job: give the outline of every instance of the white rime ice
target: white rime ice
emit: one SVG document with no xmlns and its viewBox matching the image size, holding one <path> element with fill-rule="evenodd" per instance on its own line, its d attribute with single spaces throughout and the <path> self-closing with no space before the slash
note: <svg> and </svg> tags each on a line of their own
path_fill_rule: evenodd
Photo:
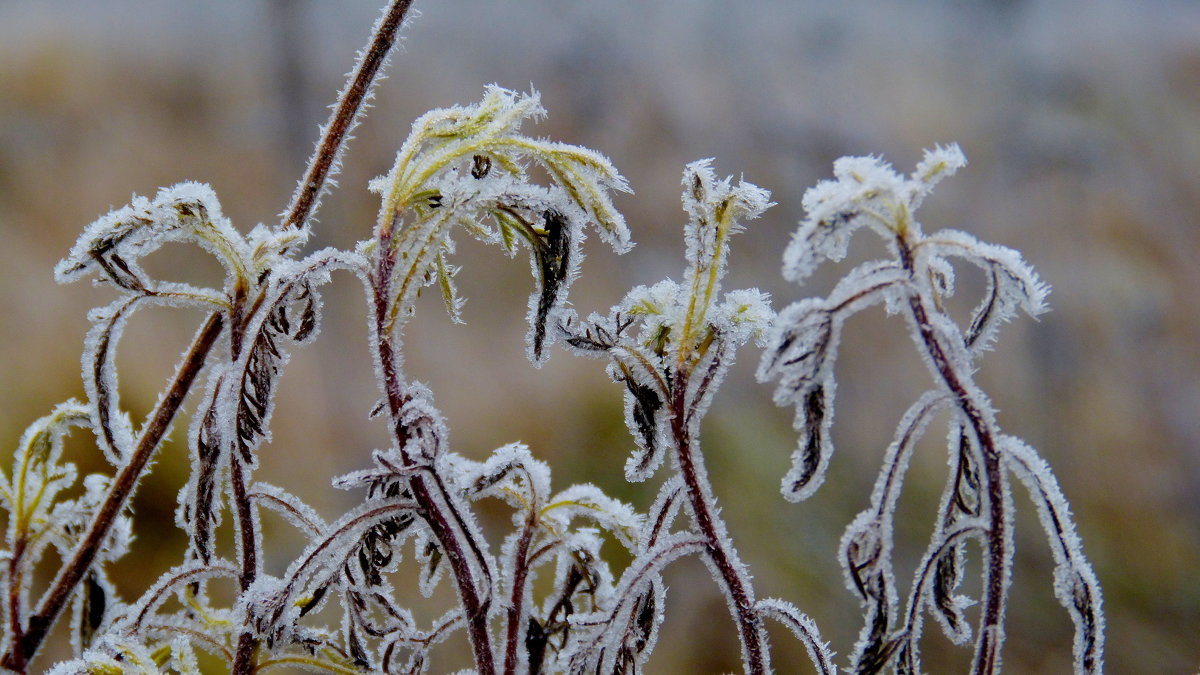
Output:
<svg viewBox="0 0 1200 675">
<path fill-rule="evenodd" d="M 280 487 L 259 481 L 249 493 L 249 498 L 256 503 L 277 513 L 299 531 L 310 537 L 316 537 L 327 528 L 324 521 L 314 509 L 294 495 Z"/>
<path fill-rule="evenodd" d="M 780 312 L 765 341 L 768 347 L 759 365 L 757 376 L 760 381 L 779 379 L 774 395 L 776 404 L 795 406 L 794 426 L 800 434 L 799 446 L 792 456 L 792 469 L 784 476 L 781 488 L 783 495 L 791 501 L 801 501 L 813 495 L 823 482 L 833 449 L 831 438 L 836 382 L 833 371 L 843 324 L 848 317 L 876 303 L 887 300 L 891 304 L 899 286 L 903 287 L 908 278 L 897 265 L 887 262 L 871 262 L 855 268 L 838 283 L 827 299 L 809 298 L 792 304 Z"/>
<path fill-rule="evenodd" d="M 834 180 L 823 180 L 804 194 L 803 204 L 808 216 L 800 225 L 784 254 L 784 277 L 797 283 L 802 282 L 814 271 L 822 258 L 838 261 L 845 256 L 850 237 L 858 227 L 868 226 L 890 239 L 894 219 L 915 210 L 941 179 L 954 173 L 967 162 L 956 144 L 928 151 L 910 179 L 897 174 L 890 165 L 875 157 L 844 157 L 834 162 Z"/>
<path fill-rule="evenodd" d="M 71 251 L 55 268 L 56 279 L 61 283 L 73 281 L 95 271 L 103 278 L 123 288 L 134 289 L 144 288 L 148 280 L 136 261 L 170 241 L 191 241 L 200 245 L 214 255 L 233 277 L 244 276 L 251 255 L 241 236 L 223 215 L 217 198 L 208 185 L 189 182 L 160 190 L 153 201 L 136 195 L 130 205 L 112 212 L 88 225 Z"/>
<path fill-rule="evenodd" d="M 634 669 L 645 659 L 663 609 L 658 569 L 679 556 L 704 551 L 703 559 L 725 597 L 739 632 L 744 664 L 748 671 L 770 671 L 770 659 L 761 617 L 756 614 L 751 576 L 732 545 L 713 494 L 700 449 L 700 424 L 739 347 L 752 339 L 761 342 L 773 317 L 768 296 L 755 288 L 720 294 L 731 237 L 771 205 L 767 191 L 744 181 L 717 178 L 708 159 L 686 165 L 682 181 L 682 204 L 688 220 L 684 227 L 685 261 L 684 280 L 634 287 L 606 318 L 594 314 L 581 323 L 571 314 L 558 324 L 567 346 L 584 355 L 610 357 L 609 376 L 625 387 L 626 421 L 637 447 L 626 464 L 626 477 L 633 482 L 649 479 L 669 454 L 675 475 L 660 490 L 638 545 L 639 553 L 618 584 L 615 607 L 605 616 L 593 619 L 599 633 L 592 643 L 572 657 L 572 672 Z M 687 532 L 670 533 L 670 524 L 681 507 L 686 507 L 693 525 Z"/>
<path fill-rule="evenodd" d="M 1038 277 L 1016 250 L 982 242 L 968 234 L 952 230 L 943 230 L 925 239 L 919 252 L 926 264 L 935 269 L 951 269 L 947 258 L 961 258 L 983 269 L 987 277 L 988 287 L 984 297 L 975 311 L 966 336 L 968 345 L 976 352 L 987 349 L 993 341 L 1000 325 L 1012 318 L 1019 308 L 1033 318 L 1048 310 L 1045 300 L 1050 290 Z M 952 294 L 952 287 L 945 290 L 944 295 Z"/>
<path fill-rule="evenodd" d="M 101 447 L 114 466 L 121 466 L 132 449 L 135 434 L 131 420 L 120 408 L 118 381 L 115 366 L 116 347 L 130 315 L 147 304 L 190 304 L 209 309 L 223 307 L 239 282 L 255 276 L 256 249 L 252 249 L 224 216 L 214 193 L 206 184 L 184 183 L 160 191 L 153 201 L 136 195 L 130 205 L 112 212 L 88 225 L 66 258 L 55 267 L 56 278 L 65 284 L 95 273 L 101 282 L 113 284 L 124 291 L 124 297 L 88 315 L 94 325 L 86 339 L 83 354 L 83 377 L 89 400 L 95 404 L 93 421 L 99 433 Z M 214 255 L 224 265 L 228 276 L 224 290 L 198 288 L 187 284 L 151 279 L 139 265 L 139 259 L 170 241 L 194 242 Z"/>
<path fill-rule="evenodd" d="M 833 661 L 834 654 L 829 648 L 828 643 L 822 641 L 818 627 L 810 617 L 799 610 L 795 605 L 780 599 L 770 598 L 758 601 L 756 609 L 762 616 L 776 619 L 787 627 L 801 642 L 805 646 L 810 658 L 820 675 L 835 675 L 839 671 Z"/>
</svg>

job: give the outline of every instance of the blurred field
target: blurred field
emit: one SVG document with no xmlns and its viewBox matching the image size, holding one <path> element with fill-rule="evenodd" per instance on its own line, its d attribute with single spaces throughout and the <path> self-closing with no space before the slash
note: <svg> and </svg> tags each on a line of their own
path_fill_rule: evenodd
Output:
<svg viewBox="0 0 1200 675">
<path fill-rule="evenodd" d="M 927 229 L 954 227 L 1021 250 L 1053 289 L 1051 314 L 1009 326 L 978 376 L 1001 410 L 1004 428 L 1040 449 L 1059 476 L 1106 594 L 1109 672 L 1190 673 L 1200 665 L 1200 226 L 1200 5 L 1182 0 L 905 0 L 569 3 L 554 0 L 417 2 L 418 18 L 348 156 L 341 186 L 320 214 L 316 245 L 351 246 L 369 233 L 376 205 L 364 184 L 387 169 L 413 118 L 428 108 L 475 101 L 486 83 L 541 91 L 550 115 L 536 133 L 593 147 L 611 156 L 638 193 L 618 199 L 640 245 L 620 259 L 594 241 L 571 299 L 581 311 L 604 310 L 632 286 L 682 274 L 678 173 L 686 161 L 713 156 L 717 170 L 769 187 L 777 205 L 735 240 L 729 289 L 755 285 L 774 294 L 777 306 L 828 289 L 834 265 L 807 288 L 787 287 L 779 277 L 779 253 L 801 215 L 800 197 L 842 154 L 881 154 L 907 172 L 931 144 L 958 141 L 971 165 L 941 186 L 920 215 Z M 320 121 L 378 10 L 376 0 L 3 1 L 0 13 L 0 445 L 13 448 L 23 428 L 64 398 L 82 395 L 78 356 L 88 308 L 108 300 L 105 289 L 55 286 L 50 272 L 85 224 L 109 209 L 183 179 L 210 182 L 240 228 L 271 220 L 285 205 Z M 704 446 L 731 529 L 763 595 L 789 598 L 814 617 L 839 653 L 849 652 L 861 620 L 834 557 L 841 531 L 866 504 L 880 458 L 901 413 L 930 384 L 901 323 L 876 310 L 850 323 L 839 371 L 838 449 L 827 485 L 808 503 L 788 505 L 776 491 L 794 443 L 790 411 L 771 406 L 768 388 L 752 383 L 757 352 L 748 348 L 709 417 Z M 407 341 L 409 373 L 430 384 L 448 418 L 455 450 L 477 459 L 504 442 L 523 440 L 554 467 L 556 488 L 587 480 L 644 508 L 654 486 L 625 484 L 621 470 L 631 443 L 624 431 L 618 390 L 595 363 L 559 353 L 539 372 L 522 358 L 528 264 L 462 240 L 466 327 L 451 325 L 434 297 L 420 309 Z M 362 292 L 348 275 L 330 288 L 321 339 L 292 360 L 259 476 L 310 498 L 326 518 L 338 514 L 359 496 L 330 489 L 329 477 L 366 466 L 384 431 L 365 419 L 377 396 L 366 349 Z M 1071 624 L 1051 593 L 1051 559 L 1029 501 L 1018 493 L 1019 537 L 1005 660 L 1009 673 L 1069 673 Z M 666 630 L 650 666 L 657 673 L 719 673 L 737 669 L 736 643 L 720 597 L 694 561 L 671 571 Z M 122 394 L 137 418 L 148 410 L 202 317 L 166 310 L 136 317 L 122 346 Z M 171 520 L 187 460 L 179 426 L 136 502 L 138 514 L 159 519 L 161 534 L 148 528 L 120 570 L 131 599 L 179 555 L 183 541 Z M 914 561 L 925 545 L 945 471 L 942 431 L 933 426 L 913 468 L 901 515 L 900 560 Z M 199 252 L 170 248 L 158 255 L 161 274 L 214 280 L 218 267 Z M 951 646 L 930 626 L 925 644 L 929 672 L 963 672 L 969 653 Z M 779 672 L 808 672 L 800 646 L 776 633 Z M 280 569 L 299 541 L 287 540 L 270 562 Z M 80 442 L 80 462 L 91 471 L 104 468 Z M 865 235 L 852 253 L 867 256 L 878 246 Z M 964 269 L 963 295 L 979 287 Z"/>
</svg>

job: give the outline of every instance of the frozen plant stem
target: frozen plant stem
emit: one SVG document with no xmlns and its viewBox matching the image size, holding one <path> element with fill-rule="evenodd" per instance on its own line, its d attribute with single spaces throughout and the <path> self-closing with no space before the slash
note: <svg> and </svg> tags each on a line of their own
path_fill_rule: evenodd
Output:
<svg viewBox="0 0 1200 675">
<path fill-rule="evenodd" d="M 1001 461 L 996 441 L 996 432 L 984 417 L 983 408 L 971 394 L 970 374 L 957 371 L 930 320 L 930 314 L 939 310 L 928 308 L 922 293 L 910 293 L 907 301 L 909 316 L 915 327 L 920 343 L 937 375 L 951 394 L 978 445 L 982 456 L 984 492 L 989 513 L 985 530 L 983 599 L 978 638 L 972 672 L 978 675 L 990 675 L 999 671 L 999 654 L 1003 639 L 1003 622 L 1007 580 L 1006 561 L 1009 546 L 1008 517 L 1005 501 Z M 899 228 L 895 241 L 896 249 L 901 266 L 914 288 L 922 287 L 916 283 L 912 247 L 906 237 L 907 231 Z"/>
<path fill-rule="evenodd" d="M 970 374 L 957 372 L 930 321 L 930 314 L 920 293 L 911 293 L 908 298 L 909 318 L 915 325 L 923 347 L 941 380 L 954 397 L 956 404 L 969 425 L 982 453 L 984 485 L 989 511 L 988 526 L 986 530 L 984 593 L 978 643 L 972 672 L 981 675 L 998 672 L 1000 647 L 1003 641 L 1003 625 L 1007 578 L 1005 563 L 1009 548 L 1008 515 L 1005 501 L 1000 452 L 996 442 L 996 434 L 982 413 L 983 408 L 970 392 Z M 910 280 L 916 282 L 912 248 L 903 229 L 896 234 L 895 243 L 901 265 Z"/>
<path fill-rule="evenodd" d="M 619 251 L 629 246 L 623 220 L 612 207 L 606 192 L 625 188 L 625 181 L 604 157 L 587 149 L 521 135 L 522 120 L 543 115 L 536 93 L 521 95 L 492 85 L 479 105 L 431 111 L 416 121 L 390 172 L 370 185 L 383 199 L 373 238 L 359 246 L 367 261 L 364 275 L 372 316 L 372 346 L 394 446 L 386 452 L 388 468 L 411 494 L 438 550 L 444 555 L 455 584 L 478 674 L 494 674 L 497 658 L 489 625 L 497 586 L 497 566 L 470 510 L 471 483 L 464 484 L 460 467 L 447 452 L 443 422 L 424 386 L 407 380 L 401 368 L 403 331 L 421 287 L 437 282 L 452 316 L 457 316 L 460 303 L 453 285 L 454 269 L 445 259 L 454 249 L 451 231 L 462 228 L 485 242 L 499 244 L 515 255 L 519 242 L 529 247 L 531 266 L 538 288 L 530 299 L 529 357 L 539 364 L 554 336 L 545 329 L 563 309 L 567 288 L 575 275 L 583 226 L 591 224 Z M 549 187 L 530 182 L 526 168 L 532 161 L 542 166 L 552 179 Z"/>
<path fill-rule="evenodd" d="M 368 45 L 340 95 L 311 160 L 282 222 L 283 227 L 299 229 L 305 226 L 317 208 L 331 176 L 336 174 L 345 143 L 365 108 L 381 70 L 385 65 L 413 0 L 393 0 L 378 23 Z"/>
<path fill-rule="evenodd" d="M 1047 289 L 1016 252 L 949 229 L 927 236 L 911 216 L 938 181 L 966 163 L 958 147 L 936 148 L 907 179 L 876 158 L 845 158 L 803 199 L 808 216 L 785 253 L 784 277 L 800 282 L 822 258 L 842 259 L 852 230 L 866 225 L 882 236 L 890 255 L 850 271 L 825 298 L 805 298 L 775 314 L 768 295 L 754 288 L 723 292 L 730 237 L 772 205 L 766 190 L 732 177 L 718 179 L 707 159 L 683 170 L 685 279 L 632 288 L 608 315 L 581 319 L 566 300 L 589 228 L 621 254 L 632 245 L 610 195 L 629 187 L 608 159 L 592 150 L 521 133 L 522 122 L 545 115 L 538 97 L 489 85 L 480 103 L 432 110 L 415 121 L 389 173 L 369 183 L 382 202 L 371 236 L 350 252 L 328 248 L 299 256 L 310 235 L 310 222 L 412 2 L 394 0 L 376 23 L 281 222 L 242 233 L 225 217 L 210 186 L 183 182 L 94 220 L 54 272 L 61 283 L 96 275 L 122 296 L 92 313 L 82 361 L 87 402 L 67 401 L 29 427 L 15 452 L 11 479 L 0 470 L 0 504 L 9 512 L 7 546 L 0 553 L 0 596 L 7 605 L 0 667 L 24 674 L 67 604 L 74 660 L 54 667 L 55 675 L 89 672 L 199 673 L 196 647 L 222 659 L 231 674 L 248 675 L 284 666 L 316 672 L 427 673 L 433 647 L 462 628 L 478 675 L 623 674 L 644 672 L 666 615 L 665 567 L 684 556 L 700 556 L 728 604 L 747 675 L 772 673 L 765 620 L 779 620 L 804 645 L 819 673 L 837 672 L 814 621 L 785 599 L 759 599 L 720 511 L 701 447 L 701 424 L 740 347 L 752 340 L 766 348 L 758 377 L 780 380 L 774 399 L 795 408 L 800 441 L 783 484 L 784 497 L 798 502 L 815 492 L 828 468 L 835 384 L 832 366 L 846 318 L 878 302 L 903 315 L 937 385 L 906 412 L 888 449 L 868 508 L 848 527 L 840 552 L 848 587 L 861 600 L 866 620 L 849 662 L 853 673 L 920 673 L 921 616 L 928 611 L 956 645 L 973 641 L 967 607 L 980 604 L 972 675 L 998 674 L 1013 553 L 1013 475 L 1033 496 L 1055 558 L 1055 594 L 1075 623 L 1075 673 L 1093 675 L 1102 669 L 1103 619 L 1099 584 L 1084 556 L 1065 498 L 1045 461 L 1020 439 L 1002 434 L 992 404 L 972 379 L 976 360 L 1015 311 L 1041 313 Z M 629 481 L 646 481 L 669 461 L 671 474 L 644 516 L 586 483 L 551 493 L 550 468 L 521 443 L 506 443 L 480 462 L 450 450 L 448 430 L 428 388 L 403 372 L 403 334 L 422 288 L 438 286 L 452 319 L 461 319 L 452 257 L 458 231 L 513 255 L 527 250 L 535 288 L 528 301 L 527 356 L 540 366 L 555 341 L 579 354 L 607 359 L 609 376 L 624 387 L 626 421 L 636 447 L 624 468 Z M 354 271 L 366 289 L 370 350 L 381 398 L 371 414 L 388 418 L 389 447 L 372 452 L 374 466 L 332 480 L 339 489 L 367 488 L 364 503 L 331 522 L 288 490 L 255 479 L 290 349 L 314 339 L 322 312 L 319 289 L 336 269 Z M 190 535 L 187 554 L 136 601 L 125 603 L 107 572 L 133 539 L 132 494 L 202 370 L 209 385 L 191 421 L 191 476 L 180 492 L 175 522 Z M 155 408 L 139 430 L 120 404 L 116 346 L 129 316 L 143 306 L 179 304 L 212 311 Z M 950 473 L 932 538 L 900 619 L 894 565 L 895 509 L 910 458 L 933 413 L 950 409 Z M 151 278 L 137 261 L 167 242 L 194 243 L 218 259 L 227 273 L 219 289 Z M 404 543 L 414 544 L 421 593 L 427 596 L 448 576 L 457 602 L 430 624 L 399 604 L 394 580 Z M 282 577 L 264 572 L 262 508 L 286 519 L 311 541 Z M 941 305 L 954 291 L 955 260 L 964 260 L 986 271 L 990 286 L 967 328 L 958 326 Z M 117 475 L 91 474 L 76 491 L 77 467 L 62 460 L 64 435 L 75 425 L 89 428 Z M 513 508 L 512 530 L 494 555 L 471 505 L 495 498 Z M 981 602 L 958 593 L 967 539 L 983 548 Z M 601 551 L 612 539 L 633 556 L 616 576 Z M 210 595 L 208 581 L 237 580 L 232 604 Z M 34 603 L 29 580 L 55 571 L 48 590 Z M 223 516 L 230 519 L 233 547 L 218 533 Z M 62 566 L 43 570 L 52 545 Z M 341 608 L 337 628 L 324 618 Z"/>
<path fill-rule="evenodd" d="M 338 171 L 340 159 L 349 136 L 365 108 L 381 70 L 386 64 L 412 0 L 393 0 L 377 23 L 366 47 L 340 95 L 312 158 L 282 222 L 283 229 L 303 229 L 317 208 L 330 179 Z M 230 462 L 242 555 L 241 591 L 245 592 L 255 580 L 257 573 L 257 534 L 251 505 L 246 497 L 243 469 L 236 455 Z M 252 632 L 246 631 L 240 636 L 233 665 L 234 675 L 245 675 L 253 671 L 253 659 L 257 644 Z"/>
<path fill-rule="evenodd" d="M 767 672 L 767 661 L 762 633 L 762 622 L 755 609 L 754 593 L 748 578 L 738 572 L 743 566 L 727 537 L 720 534 L 726 530 L 714 505 L 705 496 L 712 494 L 707 474 L 693 455 L 700 450 L 694 447 L 685 421 L 687 416 L 684 387 L 677 387 L 672 398 L 673 416 L 671 426 L 680 473 L 683 479 L 695 525 L 706 541 L 706 553 L 715 567 L 731 601 L 731 611 L 738 628 L 740 642 L 748 673 L 759 675 Z M 676 382 L 688 382 L 687 375 L 680 372 Z"/>
<path fill-rule="evenodd" d="M 523 646 L 522 641 L 522 608 L 529 572 L 528 564 L 529 550 L 533 537 L 533 530 L 536 525 L 537 511 L 531 507 L 516 546 L 514 558 L 519 563 L 513 574 L 512 591 L 506 611 L 504 667 L 504 675 L 516 675 L 520 659 L 520 650 Z"/>
<path fill-rule="evenodd" d="M 243 466 L 238 452 L 234 452 L 231 457 L 230 475 L 237 521 L 236 529 L 240 539 L 241 565 L 239 580 L 240 591 L 245 594 L 256 580 L 259 569 L 258 552 L 258 539 L 259 535 L 245 483 L 246 470 Z M 245 631 L 239 637 L 232 672 L 238 675 L 245 675 L 253 671 L 253 656 L 258 642 L 251 631 Z"/>
<path fill-rule="evenodd" d="M 584 355 L 608 354 L 613 360 L 609 371 L 614 380 L 625 384 L 627 423 L 638 448 L 625 466 L 628 480 L 643 481 L 656 471 L 668 451 L 679 474 L 680 483 L 692 522 L 692 534 L 704 543 L 701 553 L 728 603 L 731 616 L 737 627 L 744 671 L 755 675 L 770 672 L 770 656 L 753 588 L 720 515 L 699 446 L 700 423 L 739 346 L 759 335 L 772 318 L 766 295 L 755 289 L 737 290 L 717 298 L 725 272 L 729 237 L 770 206 L 769 193 L 752 184 L 717 178 L 707 159 L 689 164 L 683 172 L 682 207 L 689 217 L 684 232 L 687 265 L 685 282 L 664 281 L 651 287 L 637 286 L 605 317 L 594 314 L 579 326 L 564 325 L 568 344 Z M 672 515 L 665 495 L 659 507 L 660 528 L 667 529 Z M 660 532 L 656 529 L 646 538 L 644 555 L 654 557 Z"/>
<path fill-rule="evenodd" d="M 962 577 L 962 541 L 978 537 L 983 551 L 981 605 L 972 671 L 976 675 L 995 675 L 1000 669 L 1005 613 L 1014 549 L 1009 470 L 1030 489 L 1056 560 L 1054 592 L 1075 623 L 1075 673 L 1099 673 L 1102 667 L 1103 623 L 1099 585 L 1084 555 L 1059 486 L 1045 462 L 1024 442 L 1001 433 L 992 404 L 972 379 L 976 361 L 989 347 L 1001 325 L 1020 311 L 1034 317 L 1045 310 L 1046 287 L 1017 251 L 977 240 L 965 233 L 947 229 L 926 235 L 912 215 L 938 182 L 966 164 L 957 145 L 929 150 L 910 178 L 901 176 L 877 157 L 842 158 L 834 164 L 834 180 L 824 180 L 804 195 L 805 218 L 784 255 L 784 277 L 802 283 L 823 259 L 842 260 L 853 230 L 870 228 L 883 238 L 893 256 L 859 265 L 840 280 L 828 297 L 803 299 L 782 310 L 758 373 L 760 380 L 779 379 L 775 402 L 796 407 L 795 426 L 802 436 L 783 487 L 785 496 L 796 501 L 807 498 L 822 482 L 832 448 L 830 432 L 834 386 L 833 367 L 846 318 L 878 302 L 907 318 L 912 339 L 938 385 L 906 413 L 888 450 L 868 507 L 848 527 L 840 548 L 848 586 L 863 601 L 865 623 L 852 659 L 854 669 L 872 674 L 893 666 L 897 672 L 920 672 L 921 611 L 930 611 L 948 638 L 959 645 L 973 640 L 964 610 L 976 602 L 957 593 Z M 893 559 L 894 511 L 914 444 L 924 432 L 928 415 L 945 403 L 953 410 L 950 435 L 951 473 L 925 561 L 919 566 L 903 624 L 897 625 L 897 598 Z M 955 265 L 960 260 L 983 269 L 990 284 L 967 327 L 960 327 L 942 307 L 942 300 L 954 293 Z"/>
<path fill-rule="evenodd" d="M 486 570 L 486 563 L 466 527 L 435 467 L 418 467 L 408 452 L 401 452 L 405 468 L 427 469 L 413 475 L 409 482 L 415 502 L 437 541 L 443 546 L 454 576 L 466 621 L 468 635 L 479 675 L 493 675 L 495 671 L 494 658 L 488 626 L 488 600 L 482 593 L 490 592 L 490 580 L 475 579 L 475 568 L 467 558 L 468 552 L 481 561 L 480 570 Z M 406 392 L 407 386 L 397 362 L 400 356 L 391 338 L 389 296 L 387 291 L 392 285 L 396 251 L 390 244 L 394 231 L 390 226 L 382 235 L 380 241 L 381 250 L 390 251 L 390 255 L 381 255 L 372 282 L 374 290 L 374 329 L 378 338 L 378 354 L 391 424 L 390 429 L 397 448 L 403 448 L 410 442 L 410 431 L 402 419 L 403 409 L 411 396 Z"/>
</svg>

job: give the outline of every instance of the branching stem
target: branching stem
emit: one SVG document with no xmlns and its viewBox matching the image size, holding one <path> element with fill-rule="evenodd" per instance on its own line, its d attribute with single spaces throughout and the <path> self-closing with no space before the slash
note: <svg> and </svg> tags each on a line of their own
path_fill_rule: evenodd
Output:
<svg viewBox="0 0 1200 675">
<path fill-rule="evenodd" d="M 222 331 L 225 316 L 218 311 L 210 316 L 186 354 L 170 386 L 152 413 L 127 464 L 113 480 L 104 501 L 72 556 L 60 570 L 36 610 L 20 630 L 14 630 L 0 660 L 0 666 L 23 673 L 78 585 L 95 560 L 117 517 L 127 503 L 154 452 L 159 445 Z M 334 172 L 348 134 L 364 108 L 371 89 L 394 43 L 412 0 L 394 0 L 381 20 L 340 98 L 282 223 L 283 228 L 302 228 L 316 211 L 320 195 Z M 14 617 L 21 615 L 12 608 Z"/>
<path fill-rule="evenodd" d="M 409 481 L 414 498 L 424 519 L 444 551 L 451 566 L 463 607 L 468 636 L 474 653 L 476 667 L 480 675 L 495 675 L 495 662 L 488 622 L 490 598 L 490 581 L 476 579 L 476 569 L 467 558 L 470 554 L 480 560 L 479 570 L 486 574 L 486 562 L 477 542 L 473 541 L 462 515 L 454 508 L 453 497 L 437 474 L 435 465 L 430 473 L 415 473 Z M 380 257 L 371 280 L 374 306 L 374 326 L 385 395 L 390 416 L 393 439 L 406 468 L 416 464 L 404 449 L 410 439 L 408 428 L 401 420 L 403 407 L 409 399 L 408 388 L 398 364 L 399 355 L 394 341 L 399 339 L 397 333 L 392 332 L 389 307 L 395 251 L 390 248 L 390 231 L 380 243 Z"/>
<path fill-rule="evenodd" d="M 956 371 L 946 348 L 939 340 L 925 303 L 919 293 L 915 292 L 908 299 L 910 317 L 917 327 L 921 343 L 943 383 L 950 392 L 977 441 L 981 450 L 985 491 L 989 509 L 985 541 L 985 579 L 978 641 L 973 670 L 974 675 L 991 675 L 999 670 L 999 653 L 1002 642 L 1007 573 L 1005 567 L 1009 546 L 1009 515 L 1005 497 L 1000 453 L 993 425 L 984 416 L 984 406 L 976 400 L 969 374 Z M 915 266 L 911 246 L 902 232 L 896 239 L 900 262 L 909 275 L 915 277 Z"/>
</svg>

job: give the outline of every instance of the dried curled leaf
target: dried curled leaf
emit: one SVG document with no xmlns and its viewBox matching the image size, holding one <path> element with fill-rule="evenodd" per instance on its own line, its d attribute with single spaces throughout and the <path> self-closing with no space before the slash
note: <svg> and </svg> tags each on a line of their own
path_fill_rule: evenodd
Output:
<svg viewBox="0 0 1200 675">
<path fill-rule="evenodd" d="M 798 502 L 810 497 L 822 484 L 833 448 L 830 433 L 832 422 L 832 410 L 829 402 L 834 384 L 831 379 L 826 384 L 813 387 L 805 397 L 803 406 L 797 408 L 796 426 L 801 431 L 799 447 L 793 452 L 791 468 L 784 478 L 782 484 L 782 494 L 790 501 Z"/>
<path fill-rule="evenodd" d="M 625 469 L 626 477 L 632 481 L 642 481 L 650 477 L 662 463 L 667 447 L 671 442 L 667 429 L 671 414 L 665 408 L 667 392 L 662 391 L 655 378 L 638 378 L 636 367 L 631 369 L 621 369 L 626 391 L 625 399 L 627 424 L 635 439 L 638 449 L 627 461 Z"/>
<path fill-rule="evenodd" d="M 888 299 L 905 286 L 903 273 L 894 264 L 874 262 L 859 266 L 840 281 L 827 299 L 812 298 L 793 303 L 778 314 L 765 339 L 766 348 L 756 374 L 759 381 L 779 380 L 773 396 L 777 405 L 795 406 L 794 428 L 800 433 L 799 445 L 792 457 L 792 468 L 783 479 L 782 494 L 791 501 L 801 501 L 811 496 L 821 485 L 833 448 L 831 438 L 834 393 L 836 388 L 833 372 L 843 324 L 849 316 L 878 302 Z"/>
<path fill-rule="evenodd" d="M 976 352 L 988 349 L 1001 325 L 1010 319 L 1020 310 L 1034 318 L 1047 310 L 1046 297 L 1050 290 L 1016 250 L 983 242 L 968 234 L 952 230 L 942 230 L 921 240 L 919 252 L 925 265 L 936 266 L 940 259 L 957 258 L 965 260 L 981 268 L 985 273 L 988 285 L 986 293 L 974 312 L 965 337 L 967 344 Z"/>
<path fill-rule="evenodd" d="M 704 538 L 688 533 L 677 533 L 662 537 L 657 544 L 642 551 L 621 576 L 605 609 L 589 617 L 580 617 L 579 624 L 589 628 L 566 656 L 569 663 L 568 672 L 619 672 L 621 668 L 639 667 L 649 655 L 655 633 L 653 626 L 662 621 L 664 601 L 661 572 L 668 564 L 681 557 L 702 552 L 705 548 Z M 647 599 L 654 595 L 653 606 Z M 639 652 L 638 644 L 644 645 Z"/>
<path fill-rule="evenodd" d="M 257 633 L 274 643 L 289 644 L 297 635 L 297 622 L 303 613 L 310 611 L 315 593 L 332 582 L 350 566 L 358 567 L 363 576 L 353 571 L 349 577 L 360 585 L 378 585 L 380 567 L 391 564 L 391 539 L 406 529 L 417 509 L 416 504 L 407 498 L 387 498 L 370 501 L 351 511 L 327 527 L 290 566 L 282 578 L 274 578 L 263 575 L 256 579 L 255 586 L 246 592 L 257 600 L 247 605 L 247 621 Z"/>
</svg>

